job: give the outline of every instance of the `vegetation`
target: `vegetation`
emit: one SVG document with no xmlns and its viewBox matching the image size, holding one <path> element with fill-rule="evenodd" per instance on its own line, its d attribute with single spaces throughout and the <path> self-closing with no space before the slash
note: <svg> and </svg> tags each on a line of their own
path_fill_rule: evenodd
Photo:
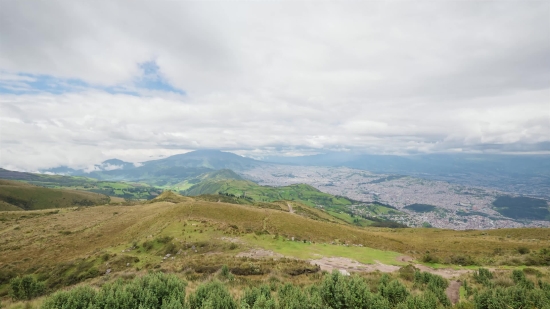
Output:
<svg viewBox="0 0 550 309">
<path fill-rule="evenodd" d="M 218 308 L 236 309 L 241 308 L 262 308 L 266 309 L 287 308 L 307 309 L 312 308 L 380 308 L 384 309 L 427 308 L 543 308 L 550 306 L 550 284 L 540 280 L 536 283 L 527 278 L 522 271 L 514 271 L 512 275 L 512 284 L 507 287 L 494 286 L 494 281 L 470 284 L 464 279 L 465 292 L 460 302 L 453 306 L 445 291 L 450 284 L 443 277 L 415 270 L 413 280 L 400 280 L 386 274 L 379 276 L 345 276 L 336 270 L 304 286 L 272 280 L 269 284 L 263 283 L 250 287 L 237 286 L 240 293 L 232 293 L 231 288 L 236 286 L 230 281 L 222 282 L 216 279 L 207 279 L 201 283 L 186 297 L 188 282 L 174 275 L 155 272 L 126 281 L 120 280 L 105 284 L 98 289 L 86 285 L 55 293 L 45 299 L 40 308 L 46 309 L 63 308 L 85 309 L 92 308 Z M 484 269 L 482 273 L 492 274 Z"/>
<path fill-rule="evenodd" d="M 76 206 L 92 206 L 110 203 L 110 198 L 104 195 L 95 193 L 72 190 L 65 190 L 44 188 L 15 181 L 0 180 L 0 201 L 3 201 L 0 205 L 0 210 L 35 210 L 51 208 L 60 208 Z"/>
<path fill-rule="evenodd" d="M 184 197 L 168 191 L 149 203 L 126 206 L 75 207 L 51 210 L 0 212 L 0 299 L 9 309 L 26 306 L 49 308 L 79 308 L 80 304 L 88 308 L 118 308 L 125 302 L 148 308 L 326 308 L 333 305 L 337 308 L 370 308 L 361 305 L 384 308 L 450 308 L 446 293 L 452 287 L 446 279 L 418 270 L 427 266 L 453 272 L 463 284 L 461 301 L 456 308 L 468 308 L 498 296 L 493 290 L 526 297 L 528 301 L 545 301 L 546 285 L 550 278 L 547 267 L 550 263 L 550 229 L 507 229 L 483 231 L 457 231 L 434 229 L 397 229 L 354 226 L 331 216 L 323 211 L 298 202 L 290 202 L 295 212 L 290 214 L 287 202 L 249 202 L 241 204 L 223 203 L 224 198 L 234 201 L 245 199 L 223 195 Z M 340 272 L 325 274 L 320 270 L 326 268 L 318 260 L 332 258 L 351 260 L 349 271 L 358 273 L 347 277 Z M 385 275 L 364 270 L 379 265 L 395 271 Z M 490 265 L 495 271 L 478 270 L 480 265 Z M 140 293 L 146 285 L 151 292 Z M 171 289 L 173 294 L 166 294 L 162 289 Z M 403 254 L 414 261 L 402 260 Z M 474 269 L 478 269 L 475 274 L 467 274 Z"/>
<path fill-rule="evenodd" d="M 550 220 L 550 208 L 547 201 L 540 199 L 524 197 L 499 196 L 493 203 L 493 205 L 498 212 L 504 216 L 516 219 L 541 220 Z"/>
<path fill-rule="evenodd" d="M 266 202 L 271 202 L 281 200 L 286 200 L 297 201 L 309 206 L 314 206 L 319 205 L 333 208 L 341 208 L 344 206 L 350 206 L 353 202 L 347 198 L 334 196 L 320 191 L 308 185 L 303 184 L 299 184 L 281 187 L 277 187 L 261 186 L 250 181 L 242 180 L 210 180 L 202 182 L 183 192 L 187 195 L 193 196 L 205 194 L 219 194 L 245 198 L 255 201 Z"/>
<path fill-rule="evenodd" d="M 409 209 L 416 212 L 423 213 L 430 212 L 436 209 L 436 207 L 432 205 L 422 204 L 412 204 L 404 207 L 405 209 Z"/>
<path fill-rule="evenodd" d="M 16 181 L 19 183 L 26 183 L 45 188 L 56 189 L 66 189 L 78 192 L 85 191 L 113 197 L 118 197 L 124 199 L 151 199 L 161 193 L 161 189 L 138 183 L 134 183 L 107 181 L 100 181 L 85 177 L 79 177 L 55 175 L 39 174 L 16 172 L 3 169 L 0 168 L 0 179 Z"/>
</svg>

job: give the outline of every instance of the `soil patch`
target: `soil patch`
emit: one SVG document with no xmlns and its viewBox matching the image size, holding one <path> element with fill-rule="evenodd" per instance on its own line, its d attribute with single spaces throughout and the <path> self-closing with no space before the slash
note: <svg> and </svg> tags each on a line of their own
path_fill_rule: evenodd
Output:
<svg viewBox="0 0 550 309">
<path fill-rule="evenodd" d="M 282 255 L 269 250 L 259 249 L 251 249 L 251 250 L 237 254 L 236 257 L 240 257 L 259 258 L 280 258 L 285 257 Z"/>
<path fill-rule="evenodd" d="M 363 264 L 351 259 L 340 257 L 323 257 L 323 258 L 314 260 L 310 260 L 310 263 L 314 265 L 319 265 L 321 269 L 330 272 L 335 269 L 340 270 L 340 271 L 345 270 L 349 272 L 372 272 L 376 271 L 385 272 L 393 272 L 399 270 L 399 266 L 388 265 L 377 262 L 376 264 Z"/>
<path fill-rule="evenodd" d="M 397 261 L 402 262 L 408 263 L 414 261 L 414 258 L 409 256 L 407 256 L 403 255 L 405 256 L 400 256 L 396 258 Z"/>
<path fill-rule="evenodd" d="M 447 296 L 450 300 L 452 304 L 456 304 L 459 300 L 460 296 L 459 292 L 460 290 L 461 282 L 459 281 L 450 281 L 449 287 L 446 290 L 446 294 Z"/>
</svg>

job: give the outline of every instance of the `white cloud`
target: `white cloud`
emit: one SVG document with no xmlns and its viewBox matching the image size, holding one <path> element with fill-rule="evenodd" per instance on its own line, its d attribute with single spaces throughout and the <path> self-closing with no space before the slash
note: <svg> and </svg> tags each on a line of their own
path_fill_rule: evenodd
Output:
<svg viewBox="0 0 550 309">
<path fill-rule="evenodd" d="M 252 155 L 280 152 L 288 154 L 307 153 L 330 149 L 351 149 L 381 153 L 395 153 L 470 150 L 489 145 L 518 145 L 520 151 L 544 148 L 550 141 L 550 31 L 547 22 L 550 17 L 550 4 L 546 2 L 426 2 L 410 4 L 405 2 L 167 2 L 137 1 L 128 6 L 106 1 L 92 3 L 69 1 L 32 2 L 9 1 L 2 4 L 0 15 L 0 82 L 21 90 L 32 79 L 15 73 L 42 74 L 64 79 L 73 78 L 95 85 L 124 87 L 140 76 L 139 63 L 155 61 L 163 78 L 188 94 L 184 96 L 152 91 L 137 91 L 142 97 L 108 93 L 92 90 L 61 94 L 37 93 L 21 95 L 0 94 L 0 165 L 28 169 L 44 168 L 62 164 L 83 167 L 114 157 L 135 162 L 201 148 L 222 148 Z"/>
</svg>

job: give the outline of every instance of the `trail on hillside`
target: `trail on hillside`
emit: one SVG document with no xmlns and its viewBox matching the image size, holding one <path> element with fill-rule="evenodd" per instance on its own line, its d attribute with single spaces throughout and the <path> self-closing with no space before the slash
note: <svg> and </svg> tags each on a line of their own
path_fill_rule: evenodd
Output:
<svg viewBox="0 0 550 309">
<path fill-rule="evenodd" d="M 384 264 L 376 260 L 374 264 L 364 264 L 348 258 L 338 257 L 324 257 L 319 259 L 310 260 L 310 264 L 319 265 L 321 270 L 325 270 L 330 272 L 335 269 L 342 271 L 343 270 L 350 272 L 370 272 L 379 271 L 388 273 L 397 271 L 402 267 L 400 266 Z M 424 265 L 410 263 L 421 271 L 427 272 L 441 276 L 447 279 L 455 278 L 463 274 L 470 272 L 470 270 L 462 269 L 457 270 L 450 268 L 446 268 L 436 269 L 428 267 Z M 398 261 L 412 261 L 413 259 L 409 257 L 398 257 Z"/>
<path fill-rule="evenodd" d="M 447 297 L 448 297 L 452 304 L 456 304 L 459 301 L 460 297 L 460 291 L 461 283 L 460 281 L 452 280 L 454 281 L 450 281 L 449 287 L 447 288 L 446 293 Z"/>
<path fill-rule="evenodd" d="M 294 213 L 294 211 L 291 204 L 288 202 L 287 201 L 287 205 L 289 209 L 290 214 L 291 213 Z"/>
</svg>

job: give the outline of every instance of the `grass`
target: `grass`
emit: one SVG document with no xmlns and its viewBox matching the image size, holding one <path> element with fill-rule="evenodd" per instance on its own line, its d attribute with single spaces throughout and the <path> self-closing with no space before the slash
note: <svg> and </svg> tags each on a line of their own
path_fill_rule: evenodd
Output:
<svg viewBox="0 0 550 309">
<path fill-rule="evenodd" d="M 204 181 L 192 187 L 186 191 L 186 195 L 217 194 L 225 194 L 235 196 L 241 196 L 246 197 L 255 201 L 266 202 L 271 202 L 279 200 L 286 200 L 297 201 L 309 206 L 315 206 L 319 205 L 332 208 L 339 208 L 345 206 L 349 206 L 353 203 L 349 199 L 341 197 L 337 197 L 320 191 L 308 185 L 303 184 L 299 184 L 281 187 L 261 186 L 252 182 L 243 180 L 215 180 L 213 181 Z"/>
<path fill-rule="evenodd" d="M 73 190 L 66 190 L 45 188 L 23 183 L 16 181 L 0 180 L 0 199 L 3 203 L 0 206 L 2 210 L 17 210 L 13 206 L 26 210 L 34 210 L 52 208 L 61 208 L 75 206 L 90 206 L 109 203 L 110 199 L 105 195 L 96 193 Z"/>
<path fill-rule="evenodd" d="M 397 261 L 397 257 L 403 254 L 396 252 L 379 250 L 367 247 L 347 246 L 343 244 L 317 243 L 313 243 L 301 241 L 294 241 L 281 238 L 275 238 L 270 235 L 257 236 L 247 235 L 243 239 L 248 243 L 258 247 L 264 248 L 290 257 L 294 257 L 302 259 L 317 259 L 323 257 L 343 257 L 353 259 L 362 263 L 369 264 L 373 264 L 378 262 L 391 265 L 406 265 L 406 263 Z"/>
<path fill-rule="evenodd" d="M 327 213 L 348 223 L 351 224 L 359 226 L 368 226 L 370 225 L 374 222 L 360 217 L 358 216 L 352 217 L 349 213 L 339 212 L 328 210 Z"/>
<path fill-rule="evenodd" d="M 17 172 L 0 169 L 0 178 L 31 184 L 36 186 L 54 189 L 65 189 L 90 192 L 128 199 L 151 199 L 161 193 L 161 189 L 144 184 L 138 183 L 107 181 L 102 181 L 85 177 L 53 175 L 26 173 Z"/>
<path fill-rule="evenodd" d="M 9 211 L 0 213 L 0 296 L 6 293 L 6 280 L 18 274 L 33 273 L 57 288 L 84 280 L 100 280 L 108 269 L 117 274 L 121 274 L 152 270 L 159 270 L 185 273 L 190 270 L 190 276 L 197 278 L 215 273 L 224 263 L 242 274 L 252 274 L 257 271 L 266 277 L 273 269 L 286 276 L 312 266 L 302 259 L 316 259 L 322 257 L 344 257 L 368 264 L 378 261 L 385 264 L 402 265 L 395 257 L 406 254 L 419 260 L 427 251 L 443 260 L 454 255 L 468 256 L 494 267 L 513 258 L 522 259 L 525 255 L 517 254 L 517 247 L 528 247 L 532 252 L 547 247 L 550 240 L 550 229 L 508 229 L 485 231 L 459 231 L 428 229 L 359 228 L 337 220 L 322 220 L 322 215 L 331 217 L 321 211 L 293 201 L 294 209 L 302 208 L 301 213 L 290 214 L 285 202 L 273 203 L 269 209 L 251 205 L 240 205 L 175 195 L 176 201 L 170 203 L 168 193 L 165 201 L 133 206 L 115 206 L 77 207 L 52 210 L 24 211 Z M 234 257 L 239 253 L 258 247 L 298 259 L 258 260 Z M 446 264 L 429 264 L 437 268 L 450 266 Z M 309 212 L 320 212 L 316 219 Z M 517 269 L 515 264 L 504 264 Z M 164 259 L 169 251 L 173 255 Z M 495 256 L 495 250 L 502 255 Z M 295 241 L 286 241 L 294 237 Z"/>
</svg>

